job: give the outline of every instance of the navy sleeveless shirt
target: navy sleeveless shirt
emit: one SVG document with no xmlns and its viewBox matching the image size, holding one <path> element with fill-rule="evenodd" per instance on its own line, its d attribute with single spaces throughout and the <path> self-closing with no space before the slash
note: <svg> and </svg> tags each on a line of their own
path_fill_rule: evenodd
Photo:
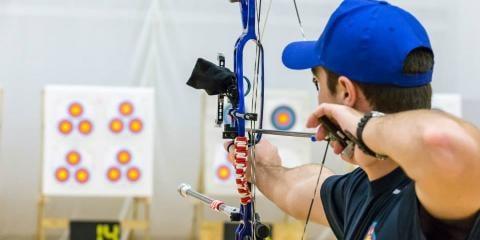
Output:
<svg viewBox="0 0 480 240">
<path fill-rule="evenodd" d="M 480 214 L 466 222 L 449 224 L 434 218 L 427 213 L 418 201 L 415 191 L 414 182 L 406 176 L 402 169 L 398 168 L 380 179 L 370 182 L 366 174 L 362 169 L 359 168 L 348 174 L 329 177 L 323 184 L 320 192 L 323 205 L 328 221 L 337 239 L 356 240 L 406 240 L 455 239 L 480 240 Z"/>
</svg>

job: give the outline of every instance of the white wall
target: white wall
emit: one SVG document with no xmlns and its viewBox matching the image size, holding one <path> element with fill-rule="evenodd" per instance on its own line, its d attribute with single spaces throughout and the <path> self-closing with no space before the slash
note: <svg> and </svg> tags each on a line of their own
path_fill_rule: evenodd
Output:
<svg viewBox="0 0 480 240">
<path fill-rule="evenodd" d="M 156 85 L 157 93 L 158 132 L 155 171 L 155 194 L 152 204 L 153 234 L 164 239 L 187 236 L 191 223 L 191 205 L 178 197 L 175 191 L 178 182 L 196 182 L 200 149 L 199 94 L 184 85 L 198 56 L 214 59 L 217 52 L 226 52 L 230 64 L 233 44 L 240 31 L 238 7 L 226 1 L 144 0 L 78 0 L 2 0 L 0 4 L 0 83 L 5 90 L 2 141 L 2 154 L 0 162 L 0 235 L 33 235 L 35 228 L 36 201 L 39 189 L 41 138 L 40 118 L 41 114 L 41 89 L 46 84 Z M 412 11 L 423 22 L 430 33 L 436 56 L 435 90 L 439 92 L 459 92 L 466 98 L 465 116 L 470 120 L 480 124 L 480 113 L 474 109 L 479 100 L 480 80 L 475 71 L 480 67 L 480 41 L 478 12 L 480 5 L 478 1 L 414 0 L 393 1 Z M 267 60 L 267 88 L 288 88 L 312 89 L 309 73 L 291 71 L 281 67 L 281 49 L 290 41 L 300 39 L 292 1 L 274 1 L 264 38 Z M 338 0 L 298 0 L 308 38 L 317 37 Z M 78 210 L 72 211 L 59 208 L 50 210 L 60 213 L 80 214 Z M 113 213 L 112 204 L 108 202 L 99 205 Z M 67 204 L 74 209 L 82 202 L 77 200 Z M 335 159 L 329 158 L 330 166 Z M 333 164 L 338 170 L 340 164 Z"/>
</svg>

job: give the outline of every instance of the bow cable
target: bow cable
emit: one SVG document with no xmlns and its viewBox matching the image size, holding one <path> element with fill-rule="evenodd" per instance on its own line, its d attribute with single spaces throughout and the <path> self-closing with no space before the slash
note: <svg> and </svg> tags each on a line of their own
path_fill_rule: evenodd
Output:
<svg viewBox="0 0 480 240">
<path fill-rule="evenodd" d="M 256 23 L 258 37 L 256 43 L 256 50 L 254 68 L 254 74 L 253 93 L 251 103 L 252 112 L 257 113 L 257 105 L 258 89 L 260 56 L 261 52 L 260 53 L 261 42 L 260 27 L 262 7 L 262 0 L 257 0 L 259 1 L 255 1 L 257 12 L 257 25 Z M 250 138 L 250 142 L 253 146 L 249 149 L 251 158 L 248 160 L 251 166 L 250 171 L 251 179 L 252 203 L 251 214 L 253 221 L 252 228 L 256 225 L 257 221 L 256 206 L 255 207 L 256 197 L 256 178 L 255 171 L 256 173 L 255 162 L 255 155 L 256 135 L 251 130 L 249 133 Z M 250 121 L 251 129 L 257 129 L 256 121 Z M 253 239 L 256 239 L 256 234 L 253 234 Z M 251 232 L 255 233 L 254 228 Z M 263 119 L 259 119 L 259 121 L 263 121 Z"/>
<path fill-rule="evenodd" d="M 269 6 L 267 12 L 263 25 L 263 29 L 261 29 L 262 13 L 262 0 L 257 0 L 259 1 L 255 1 L 257 12 L 257 19 L 256 23 L 258 37 L 256 43 L 256 51 L 254 67 L 253 93 L 251 103 L 252 112 L 257 113 L 258 96 L 258 92 L 260 76 L 261 75 L 262 87 L 264 83 L 264 71 L 262 38 L 270 10 L 272 0 L 270 0 Z M 257 223 L 257 217 L 255 208 L 256 192 L 256 177 L 255 146 L 257 142 L 257 135 L 251 130 L 249 132 L 250 142 L 253 147 L 249 148 L 251 158 L 249 160 L 251 168 L 250 167 L 251 183 L 252 199 L 253 205 L 252 203 L 251 213 L 253 218 L 253 222 L 252 227 Z M 258 129 L 257 128 L 257 121 L 250 121 L 250 129 Z M 263 122 L 263 117 L 261 113 L 258 121 Z M 261 91 L 262 91 L 261 101 L 263 101 L 263 86 Z M 261 104 L 261 111 L 263 114 L 263 104 Z M 257 237 L 253 234 L 254 239 Z M 260 124 L 260 128 L 263 126 Z M 251 231 L 254 232 L 254 229 Z"/>
<path fill-rule="evenodd" d="M 317 192 L 319 185 L 322 173 L 326 159 L 327 154 L 329 145 L 330 143 L 330 138 L 327 142 L 323 157 L 320 168 L 318 177 L 317 178 L 316 185 L 314 191 L 313 196 L 310 203 L 309 207 L 305 224 L 301 240 L 303 240 L 305 236 L 307 227 L 310 219 L 312 209 L 313 209 L 314 200 L 317 194 Z"/>
</svg>

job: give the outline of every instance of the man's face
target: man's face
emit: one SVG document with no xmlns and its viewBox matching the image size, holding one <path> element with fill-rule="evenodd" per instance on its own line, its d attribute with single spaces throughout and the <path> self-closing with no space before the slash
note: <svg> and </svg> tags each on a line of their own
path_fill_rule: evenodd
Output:
<svg viewBox="0 0 480 240">
<path fill-rule="evenodd" d="M 339 104 L 340 103 L 338 99 L 336 97 L 330 90 L 327 85 L 327 74 L 325 70 L 321 67 L 316 67 L 312 69 L 313 76 L 313 80 L 314 84 L 317 84 L 318 88 L 317 87 L 318 91 L 317 99 L 318 103 L 335 103 Z"/>
</svg>

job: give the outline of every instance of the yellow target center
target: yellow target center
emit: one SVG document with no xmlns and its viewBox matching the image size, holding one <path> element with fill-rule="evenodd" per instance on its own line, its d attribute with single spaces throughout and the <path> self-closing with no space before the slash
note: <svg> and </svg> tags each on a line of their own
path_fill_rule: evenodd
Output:
<svg viewBox="0 0 480 240">
<path fill-rule="evenodd" d="M 134 110 L 133 106 L 132 104 L 128 102 L 125 102 L 121 104 L 119 108 L 120 113 L 124 116 L 128 116 L 132 114 Z"/>
<path fill-rule="evenodd" d="M 59 129 L 61 133 L 66 134 L 70 133 L 72 130 L 72 123 L 67 120 L 62 120 L 64 121 L 61 121 L 59 125 Z"/>
<path fill-rule="evenodd" d="M 72 165 L 76 165 L 80 162 L 81 158 L 80 154 L 77 152 L 73 152 L 75 151 L 68 153 L 67 156 L 67 162 Z"/>
<path fill-rule="evenodd" d="M 85 183 L 88 179 L 89 175 L 87 171 L 85 170 L 78 170 L 76 175 L 76 179 L 81 183 Z"/>
<path fill-rule="evenodd" d="M 223 180 L 228 179 L 230 175 L 230 171 L 227 167 L 223 166 L 219 168 L 218 173 L 219 178 Z"/>
<path fill-rule="evenodd" d="M 123 130 L 123 122 L 121 120 L 117 119 L 113 119 L 110 124 L 110 128 L 113 132 L 117 133 Z"/>
<path fill-rule="evenodd" d="M 56 176 L 57 180 L 61 182 L 65 182 L 68 178 L 69 177 L 69 173 L 67 169 L 63 168 L 61 168 L 56 171 Z"/>
<path fill-rule="evenodd" d="M 142 120 L 136 119 L 135 119 L 130 122 L 130 130 L 133 132 L 137 133 L 141 131 L 143 127 L 143 125 L 141 121 Z"/>
<path fill-rule="evenodd" d="M 70 105 L 69 110 L 70 115 L 74 117 L 78 117 L 78 116 L 82 115 L 83 111 L 83 106 L 78 103 L 74 103 Z"/>
<path fill-rule="evenodd" d="M 137 181 L 139 179 L 140 175 L 140 174 L 139 170 L 135 168 L 132 168 L 128 170 L 127 175 L 128 179 L 132 181 Z"/>
<path fill-rule="evenodd" d="M 113 168 L 108 171 L 108 177 L 110 180 L 115 181 L 119 179 L 120 177 L 120 172 L 117 168 Z"/>
<path fill-rule="evenodd" d="M 119 163 L 124 164 L 128 164 L 126 163 L 130 162 L 131 158 L 131 154 L 127 151 L 122 151 L 120 152 L 119 152 L 117 156 L 117 161 L 118 159 Z"/>
<path fill-rule="evenodd" d="M 288 123 L 289 119 L 289 118 L 288 114 L 280 114 L 279 117 L 279 119 L 278 119 L 281 124 L 283 124 Z"/>
<path fill-rule="evenodd" d="M 79 127 L 79 131 L 84 134 L 88 134 L 90 133 L 92 129 L 92 125 L 89 121 L 85 120 L 83 121 L 81 121 Z"/>
</svg>

